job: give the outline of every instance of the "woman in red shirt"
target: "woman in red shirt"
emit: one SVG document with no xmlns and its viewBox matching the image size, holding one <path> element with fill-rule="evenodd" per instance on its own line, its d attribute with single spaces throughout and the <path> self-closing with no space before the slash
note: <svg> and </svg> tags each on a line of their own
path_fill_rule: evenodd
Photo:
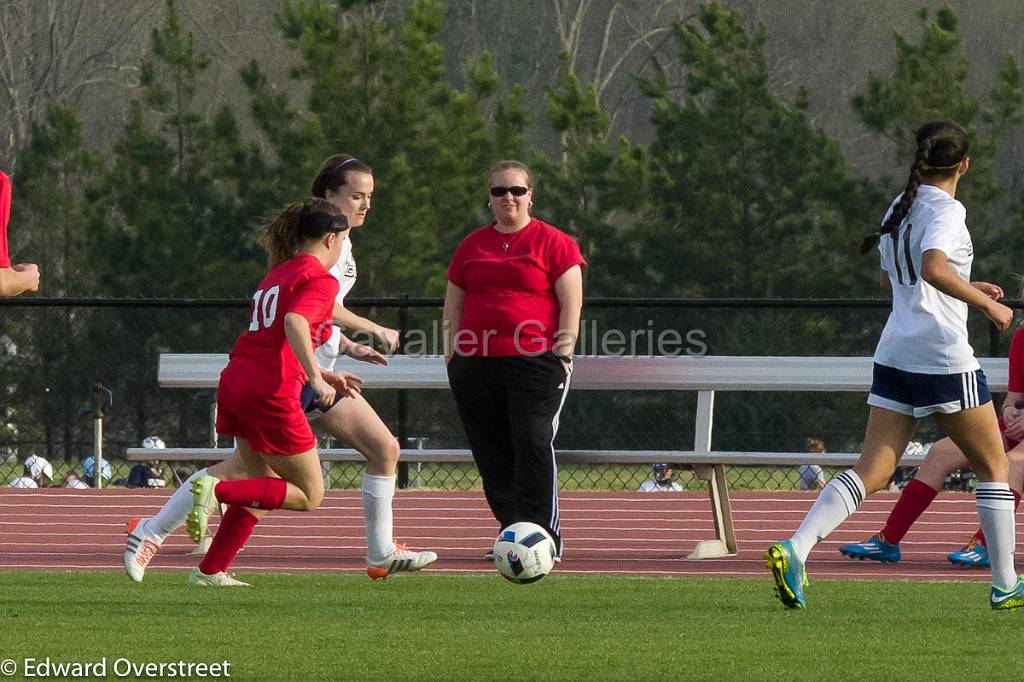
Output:
<svg viewBox="0 0 1024 682">
<path fill-rule="evenodd" d="M 194 542 L 204 536 L 209 515 L 217 502 L 229 505 L 208 552 L 188 580 L 193 585 L 228 586 L 247 585 L 226 574 L 228 566 L 252 532 L 258 518 L 246 508 L 310 511 L 319 506 L 324 490 L 316 440 L 300 404 L 300 393 L 306 384 L 320 405 L 333 405 L 337 393 L 358 392 L 358 380 L 319 368 L 313 350 L 330 335 L 333 306 L 340 284 L 328 271 L 340 258 L 342 235 L 348 228 L 346 217 L 324 199 L 315 198 L 288 207 L 265 230 L 264 238 L 272 266 L 252 298 L 249 329 L 238 338 L 219 380 L 217 432 L 235 437 L 237 453 L 252 478 L 222 481 L 206 474 L 192 482 L 193 506 L 186 522 Z"/>
<path fill-rule="evenodd" d="M 527 167 L 518 161 L 501 161 L 488 173 L 490 202 L 495 221 L 470 233 L 460 244 L 449 267 L 444 309 L 445 348 L 450 386 L 480 474 L 488 504 L 501 527 L 524 520 L 544 527 L 554 539 L 560 557 L 562 545 L 559 530 L 557 470 L 553 447 L 560 412 L 570 384 L 573 351 L 578 334 L 582 302 L 582 269 L 586 264 L 577 243 L 565 233 L 531 216 L 533 189 L 532 175 Z"/>
</svg>

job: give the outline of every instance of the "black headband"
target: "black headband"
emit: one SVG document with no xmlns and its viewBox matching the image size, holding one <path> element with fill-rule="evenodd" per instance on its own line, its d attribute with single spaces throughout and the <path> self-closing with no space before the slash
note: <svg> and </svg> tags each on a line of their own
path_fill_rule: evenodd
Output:
<svg viewBox="0 0 1024 682">
<path fill-rule="evenodd" d="M 346 216 L 342 214 L 330 215 L 320 211 L 300 214 L 298 229 L 300 235 L 315 238 L 321 237 L 329 233 L 339 233 L 347 230 L 349 226 Z"/>
</svg>

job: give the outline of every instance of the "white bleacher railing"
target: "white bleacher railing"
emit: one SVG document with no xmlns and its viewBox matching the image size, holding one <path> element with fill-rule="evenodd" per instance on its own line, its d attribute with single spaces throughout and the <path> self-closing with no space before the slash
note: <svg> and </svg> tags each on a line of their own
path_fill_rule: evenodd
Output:
<svg viewBox="0 0 1024 682">
<path fill-rule="evenodd" d="M 642 357 L 577 356 L 571 390 L 654 390 L 697 391 L 698 398 L 693 449 L 662 451 L 599 450 L 557 450 L 559 463 L 648 464 L 662 462 L 692 466 L 697 477 L 707 483 L 717 539 L 699 542 L 689 558 L 710 558 L 736 554 L 736 545 L 724 465 L 794 466 L 804 464 L 847 466 L 857 460 L 858 453 L 733 452 L 712 450 L 715 391 L 771 391 L 868 392 L 871 380 L 872 360 L 868 357 L 786 357 L 762 356 Z M 365 389 L 448 389 L 446 370 L 441 356 L 392 356 L 388 367 L 342 359 L 338 368 L 361 375 Z M 161 354 L 157 381 L 164 388 L 214 388 L 227 361 L 226 354 Z M 128 460 L 219 460 L 232 453 L 228 448 L 170 448 L 158 451 L 135 448 L 128 450 Z M 401 460 L 408 462 L 472 462 L 468 449 L 402 449 Z M 1008 379 L 1008 362 L 1004 359 L 981 359 L 992 392 L 1005 391 Z M 361 461 L 358 452 L 348 449 L 325 449 L 320 454 L 327 461 Z M 906 456 L 902 464 L 920 464 L 921 456 Z"/>
</svg>

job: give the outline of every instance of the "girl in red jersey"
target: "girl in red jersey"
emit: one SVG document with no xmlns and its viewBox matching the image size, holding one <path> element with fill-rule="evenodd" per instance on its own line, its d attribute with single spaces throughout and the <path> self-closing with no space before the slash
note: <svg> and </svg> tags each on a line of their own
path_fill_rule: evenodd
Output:
<svg viewBox="0 0 1024 682">
<path fill-rule="evenodd" d="M 578 334 L 582 302 L 582 267 L 587 265 L 576 242 L 566 234 L 530 215 L 533 192 L 532 176 L 527 166 L 515 161 L 501 161 L 488 173 L 490 202 L 496 221 L 471 233 L 460 244 L 449 267 L 444 313 L 449 383 L 482 480 L 487 501 L 501 528 L 518 521 L 533 522 L 545 528 L 554 539 L 559 557 L 562 549 L 559 525 L 557 470 L 553 445 L 572 370 L 572 355 Z"/>
<path fill-rule="evenodd" d="M 8 252 L 7 227 L 10 215 L 12 192 L 10 178 L 4 173 L 0 171 L 0 296 L 7 297 L 16 296 L 25 292 L 36 292 L 39 287 L 39 274 L 36 264 L 20 263 L 12 266 Z"/>
<path fill-rule="evenodd" d="M 311 404 L 308 388 L 302 393 L 303 409 L 312 425 L 327 432 L 335 439 L 356 449 L 368 462 L 361 482 L 367 545 L 367 574 L 373 579 L 384 579 L 397 571 L 417 571 L 436 561 L 437 553 L 410 549 L 394 541 L 392 507 L 400 449 L 397 440 L 367 401 L 358 393 L 329 407 Z M 346 354 L 357 360 L 387 365 L 387 358 L 369 346 L 352 342 L 341 331 L 341 326 L 351 332 L 366 332 L 377 338 L 387 351 L 394 351 L 398 341 L 398 332 L 355 314 L 344 307 L 344 296 L 355 286 L 357 270 L 349 237 L 350 230 L 363 226 L 373 193 L 373 171 L 367 164 L 348 154 L 335 154 L 324 161 L 312 184 L 312 196 L 324 199 L 345 216 L 349 229 L 339 234 L 342 243 L 340 259 L 329 270 L 340 286 L 333 308 L 333 326 L 329 339 L 316 349 L 316 361 L 322 370 L 334 370 L 338 355 Z M 125 569 L 131 579 L 141 583 L 148 565 L 168 535 L 185 523 L 192 505 L 191 482 L 208 474 L 225 481 L 251 477 L 236 455 L 209 468 L 196 472 L 163 506 L 154 517 L 130 519 L 126 530 Z M 249 510 L 258 518 L 264 510 Z"/>
<path fill-rule="evenodd" d="M 316 441 L 299 402 L 304 383 L 320 405 L 333 405 L 338 391 L 348 394 L 358 391 L 358 379 L 321 370 L 315 361 L 314 348 L 327 338 L 338 282 L 328 271 L 341 255 L 341 233 L 348 229 L 346 217 L 321 198 L 288 207 L 265 229 L 265 242 L 272 266 L 253 296 L 249 329 L 238 338 L 219 380 L 217 432 L 235 437 L 238 456 L 253 478 L 223 482 L 208 474 L 192 482 L 193 506 L 187 520 L 189 533 L 196 542 L 204 535 L 209 515 L 217 502 L 229 505 L 208 552 L 188 580 L 191 585 L 229 586 L 246 585 L 227 575 L 226 570 L 259 519 L 247 509 L 311 511 L 320 504 L 324 488 Z"/>
</svg>

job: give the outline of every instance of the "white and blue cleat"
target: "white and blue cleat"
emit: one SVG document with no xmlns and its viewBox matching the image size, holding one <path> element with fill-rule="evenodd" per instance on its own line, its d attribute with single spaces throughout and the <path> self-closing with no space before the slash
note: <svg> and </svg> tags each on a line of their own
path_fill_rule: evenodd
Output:
<svg viewBox="0 0 1024 682">
<path fill-rule="evenodd" d="M 867 559 L 887 563 L 897 563 L 901 557 L 899 545 L 883 541 L 878 534 L 863 542 L 844 545 L 839 548 L 839 552 L 848 557 L 863 560 Z"/>
<path fill-rule="evenodd" d="M 1024 576 L 1019 576 L 1016 584 L 1012 589 L 1005 591 L 992 585 L 990 596 L 990 604 L 992 609 L 997 610 L 1001 610 L 1017 608 L 1024 606 Z"/>
<path fill-rule="evenodd" d="M 986 546 L 981 544 L 974 537 L 964 547 L 948 555 L 948 560 L 952 563 L 959 566 L 970 568 L 986 568 L 990 567 L 990 559 Z"/>
</svg>

